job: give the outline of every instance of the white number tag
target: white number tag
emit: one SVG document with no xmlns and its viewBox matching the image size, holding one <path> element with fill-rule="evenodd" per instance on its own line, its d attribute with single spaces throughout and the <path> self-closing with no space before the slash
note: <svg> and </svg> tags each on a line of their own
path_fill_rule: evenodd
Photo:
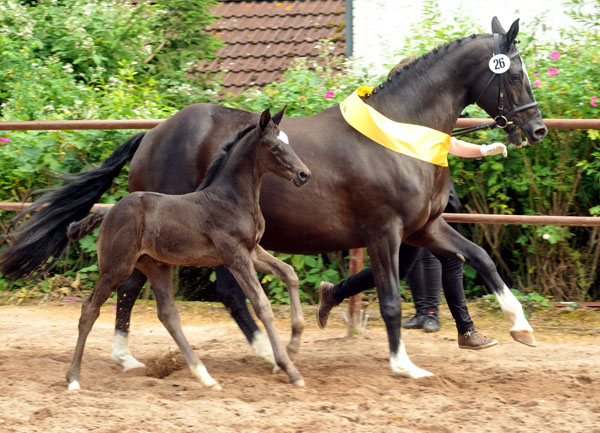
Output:
<svg viewBox="0 0 600 433">
<path fill-rule="evenodd" d="M 507 55 L 503 54 L 496 54 L 490 59 L 489 64 L 489 68 L 492 72 L 497 74 L 501 74 L 507 71 L 510 67 L 511 63 L 510 59 Z"/>
</svg>

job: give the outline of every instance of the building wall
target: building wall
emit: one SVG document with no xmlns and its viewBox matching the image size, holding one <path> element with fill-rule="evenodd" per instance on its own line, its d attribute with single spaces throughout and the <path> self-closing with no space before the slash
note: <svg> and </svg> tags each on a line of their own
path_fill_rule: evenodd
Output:
<svg viewBox="0 0 600 433">
<path fill-rule="evenodd" d="M 391 60 L 396 52 L 401 49 L 406 36 L 419 37 L 410 33 L 411 25 L 422 17 L 424 1 L 414 0 L 352 0 L 353 8 L 353 56 L 360 65 L 377 68 L 387 59 Z M 520 28 L 534 30 L 536 21 L 544 22 L 544 31 L 536 31 L 536 39 L 545 42 L 559 42 L 558 30 L 569 23 L 561 0 L 505 0 L 501 1 L 473 0 L 438 0 L 439 10 L 445 23 L 451 23 L 454 16 L 468 16 L 485 31 L 490 31 L 492 17 L 496 15 L 507 30 L 515 19 L 520 18 Z"/>
</svg>

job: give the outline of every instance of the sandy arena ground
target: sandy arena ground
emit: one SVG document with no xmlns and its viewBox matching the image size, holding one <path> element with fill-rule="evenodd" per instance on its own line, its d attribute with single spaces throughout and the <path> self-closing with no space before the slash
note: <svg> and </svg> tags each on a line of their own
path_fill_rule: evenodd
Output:
<svg viewBox="0 0 600 433">
<path fill-rule="evenodd" d="M 114 305 L 106 305 L 89 338 L 82 366 L 81 391 L 67 391 L 65 376 L 76 340 L 80 303 L 63 301 L 41 306 L 0 306 L 0 432 L 101 432 L 105 433 L 156 432 L 345 432 L 531 432 L 600 433 L 600 311 L 590 311 L 562 322 L 559 312 L 554 319 L 532 317 L 531 322 L 537 332 L 539 346 L 532 349 L 510 340 L 508 322 L 498 314 L 471 310 L 478 328 L 501 341 L 498 346 L 482 351 L 459 350 L 447 310 L 442 311 L 443 331 L 433 334 L 406 330 L 403 335 L 412 362 L 436 374 L 432 377 L 415 380 L 394 377 L 389 367 L 387 340 L 383 324 L 373 306 L 369 312 L 373 318 L 361 336 L 348 337 L 339 307 L 326 330 L 319 330 L 314 320 L 314 307 L 305 309 L 307 324 L 301 351 L 295 361 L 306 381 L 306 388 L 290 386 L 284 373 L 274 374 L 266 363 L 253 357 L 243 337 L 220 305 L 186 303 L 179 306 L 185 333 L 213 377 L 224 387 L 222 391 L 205 390 L 184 367 L 161 379 L 147 376 L 144 368 L 123 373 L 109 358 L 113 331 Z M 157 319 L 152 303 L 139 303 L 133 311 L 131 347 L 134 356 L 147 363 L 177 349 L 174 343 Z M 285 342 L 289 337 L 287 308 L 276 309 L 278 331 Z"/>
</svg>

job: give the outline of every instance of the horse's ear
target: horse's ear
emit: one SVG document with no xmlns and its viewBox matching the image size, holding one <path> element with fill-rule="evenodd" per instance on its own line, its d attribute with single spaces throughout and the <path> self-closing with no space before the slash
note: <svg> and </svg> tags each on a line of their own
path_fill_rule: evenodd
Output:
<svg viewBox="0 0 600 433">
<path fill-rule="evenodd" d="M 267 109 L 262 112 L 259 123 L 260 128 L 264 131 L 266 128 L 268 124 L 271 119 L 271 115 L 269 109 Z"/>
<path fill-rule="evenodd" d="M 287 108 L 287 105 L 285 105 L 283 109 L 272 117 L 273 122 L 277 125 L 279 125 L 282 119 Z"/>
<path fill-rule="evenodd" d="M 499 18 L 498 20 L 497 16 L 494 16 L 492 20 L 492 33 L 505 34 L 506 32 L 500 23 Z"/>
<path fill-rule="evenodd" d="M 514 42 L 519 31 L 519 19 L 518 19 L 513 22 L 506 35 L 506 40 L 507 48 L 511 46 Z"/>
</svg>

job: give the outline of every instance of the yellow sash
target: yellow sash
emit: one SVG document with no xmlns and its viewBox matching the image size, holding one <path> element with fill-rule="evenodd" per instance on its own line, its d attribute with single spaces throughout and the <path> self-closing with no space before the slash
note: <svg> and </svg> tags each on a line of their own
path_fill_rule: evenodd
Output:
<svg viewBox="0 0 600 433">
<path fill-rule="evenodd" d="M 377 143 L 394 151 L 444 167 L 448 166 L 447 156 L 450 144 L 450 135 L 427 127 L 396 122 L 386 117 L 362 101 L 357 92 L 354 92 L 340 104 L 341 111 L 344 118 L 351 126 L 364 135 Z"/>
</svg>

